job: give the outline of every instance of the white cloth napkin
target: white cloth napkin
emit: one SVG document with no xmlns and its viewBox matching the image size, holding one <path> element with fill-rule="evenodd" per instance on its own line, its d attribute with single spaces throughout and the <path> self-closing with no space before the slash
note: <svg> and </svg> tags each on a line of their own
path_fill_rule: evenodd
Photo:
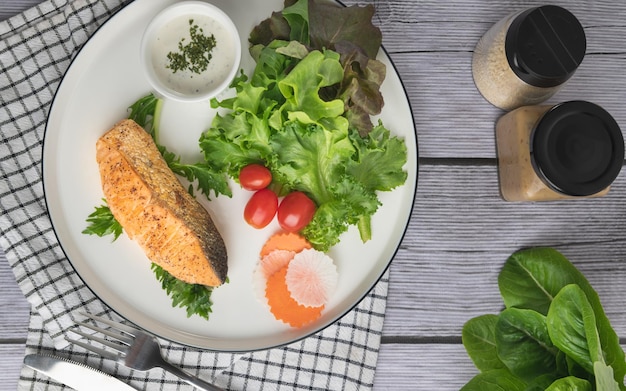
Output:
<svg viewBox="0 0 626 391">
<path fill-rule="evenodd" d="M 192 388 L 159 369 L 143 372 L 136 372 L 67 344 L 65 334 L 74 324 L 74 315 L 80 311 L 116 316 L 82 282 L 63 253 L 49 219 L 43 194 L 41 160 L 46 120 L 56 90 L 73 57 L 93 32 L 126 3 L 121 0 L 47 0 L 39 5 L 0 24 L 0 234 L 0 245 L 5 253 L 21 289 L 32 306 L 31 320 L 25 353 L 44 352 L 58 354 L 97 367 L 126 381 L 138 389 L 182 390 Z M 335 324 L 308 338 L 284 347 L 244 354 L 218 353 L 199 350 L 162 340 L 162 350 L 167 360 L 220 386 L 233 390 L 366 390 L 372 388 L 384 317 L 388 280 L 388 271 L 361 303 Z M 55 390 L 66 388 L 24 367 L 19 384 L 19 390 Z"/>
</svg>

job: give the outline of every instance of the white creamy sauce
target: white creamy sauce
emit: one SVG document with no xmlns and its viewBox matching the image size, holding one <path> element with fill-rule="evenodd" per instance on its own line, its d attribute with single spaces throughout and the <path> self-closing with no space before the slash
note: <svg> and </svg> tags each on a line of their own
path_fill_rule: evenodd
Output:
<svg viewBox="0 0 626 391">
<path fill-rule="evenodd" d="M 199 95 L 215 88 L 227 78 L 235 58 L 233 38 L 222 24 L 209 16 L 201 15 L 185 15 L 174 19 L 163 26 L 156 34 L 152 45 L 152 64 L 158 78 L 170 89 L 185 95 Z M 168 68 L 169 61 L 167 57 L 168 53 L 172 52 L 176 53 L 180 52 L 178 45 L 183 37 L 183 46 L 191 42 L 189 19 L 202 30 L 202 35 L 208 36 L 213 35 L 216 43 L 211 52 L 212 57 L 206 70 L 199 74 L 186 69 L 175 72 Z"/>
</svg>

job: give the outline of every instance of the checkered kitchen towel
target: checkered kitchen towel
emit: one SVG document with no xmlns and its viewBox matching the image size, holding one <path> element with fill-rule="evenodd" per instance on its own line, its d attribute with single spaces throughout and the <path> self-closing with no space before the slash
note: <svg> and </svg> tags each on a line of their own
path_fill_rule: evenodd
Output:
<svg viewBox="0 0 626 391">
<path fill-rule="evenodd" d="M 71 314 L 81 310 L 97 313 L 110 312 L 81 281 L 62 252 L 51 226 L 43 196 L 41 161 L 46 120 L 54 94 L 73 57 L 93 32 L 125 3 L 121 0 L 47 0 L 36 7 L 0 24 L 0 231 L 0 244 L 6 255 L 20 287 L 33 307 L 25 353 L 44 352 L 55 353 L 84 362 L 120 377 L 139 389 L 179 390 L 191 388 L 158 369 L 143 373 L 132 371 L 67 345 L 63 334 L 74 324 Z M 314 336 L 285 347 L 246 354 L 217 353 L 198 350 L 163 341 L 163 351 L 168 360 L 225 388 L 236 390 L 286 389 L 327 390 L 366 390 L 372 387 L 385 309 L 388 277 L 387 273 L 363 302 L 337 323 Z M 60 385 L 24 367 L 18 389 L 64 389 Z"/>
</svg>

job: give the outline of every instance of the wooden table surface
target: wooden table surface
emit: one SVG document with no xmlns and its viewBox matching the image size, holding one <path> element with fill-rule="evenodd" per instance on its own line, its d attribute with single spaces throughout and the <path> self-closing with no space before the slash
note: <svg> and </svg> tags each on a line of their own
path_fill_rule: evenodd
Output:
<svg viewBox="0 0 626 391">
<path fill-rule="evenodd" d="M 375 390 L 457 390 L 477 372 L 461 345 L 461 330 L 465 321 L 481 314 L 498 312 L 503 308 L 497 285 L 497 275 L 508 256 L 522 247 L 551 246 L 565 254 L 587 277 L 598 292 L 607 313 L 618 335 L 626 336 L 626 169 L 621 173 L 607 196 L 595 199 L 541 203 L 507 203 L 499 195 L 493 123 L 504 113 L 487 103 L 474 88 L 471 71 L 472 51 L 478 39 L 491 25 L 510 12 L 543 3 L 526 0 L 422 0 L 371 1 L 378 9 L 374 20 L 383 30 L 384 44 L 404 82 L 414 113 L 419 143 L 420 165 L 416 203 L 408 231 L 392 266 L 386 317 L 375 385 Z M 602 105 L 626 130 L 626 2 L 619 0 L 570 0 L 551 2 L 568 8 L 579 18 L 587 34 L 587 53 L 581 67 L 566 85 L 548 104 L 580 98 Z M 21 366 L 30 308 L 17 286 L 7 262 L 3 256 L 0 263 L 0 389 L 15 389 Z M 0 19 L 4 19 L 34 4 L 39 0 L 0 0 Z M 352 4 L 368 2 L 345 1 Z"/>
</svg>

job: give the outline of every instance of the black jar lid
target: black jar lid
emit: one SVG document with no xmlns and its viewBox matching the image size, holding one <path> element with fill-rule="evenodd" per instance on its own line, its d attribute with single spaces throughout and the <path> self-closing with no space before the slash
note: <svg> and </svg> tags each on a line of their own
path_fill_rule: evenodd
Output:
<svg viewBox="0 0 626 391">
<path fill-rule="evenodd" d="M 549 187 L 561 193 L 574 196 L 588 196 L 602 191 L 612 183 L 619 173 L 624 162 L 624 140 L 619 126 L 611 115 L 598 105 L 584 101 L 570 101 L 554 106 L 538 121 L 532 133 L 530 146 L 533 165 L 538 175 Z"/>
<path fill-rule="evenodd" d="M 583 60 L 586 49 L 586 39 L 584 29 L 576 17 L 569 11 L 561 7 L 549 5 L 528 9 L 517 16 L 511 24 L 507 32 L 505 47 L 507 59 L 511 68 L 520 79 L 533 86 L 546 88 L 560 85 L 569 79 Z"/>
</svg>

